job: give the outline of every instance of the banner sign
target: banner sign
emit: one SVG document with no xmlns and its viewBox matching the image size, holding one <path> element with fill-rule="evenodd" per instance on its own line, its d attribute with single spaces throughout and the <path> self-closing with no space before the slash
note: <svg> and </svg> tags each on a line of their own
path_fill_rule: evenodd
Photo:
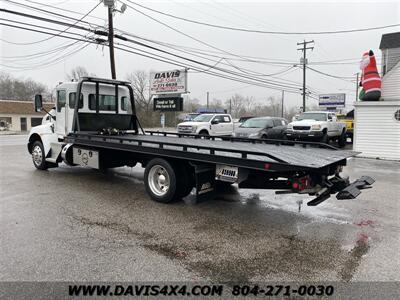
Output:
<svg viewBox="0 0 400 300">
<path fill-rule="evenodd" d="M 182 111 L 183 109 L 183 98 L 181 97 L 171 97 L 167 98 L 154 98 L 153 101 L 154 111 Z"/>
<path fill-rule="evenodd" d="M 323 94 L 319 95 L 319 106 L 322 107 L 345 107 L 345 98 L 346 94 L 344 93 L 338 93 L 336 94 Z"/>
<path fill-rule="evenodd" d="M 173 71 L 151 72 L 150 75 L 150 91 L 152 95 L 158 94 L 183 93 L 187 93 L 187 74 L 186 70 L 171 70 Z"/>
</svg>

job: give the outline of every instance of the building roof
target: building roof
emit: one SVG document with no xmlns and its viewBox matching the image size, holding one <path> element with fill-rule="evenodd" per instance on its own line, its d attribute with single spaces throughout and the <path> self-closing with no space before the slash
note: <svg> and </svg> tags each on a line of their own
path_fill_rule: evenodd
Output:
<svg viewBox="0 0 400 300">
<path fill-rule="evenodd" d="M 0 113 L 3 114 L 13 114 L 32 115 L 36 115 L 40 116 L 45 114 L 44 110 L 43 112 L 38 113 L 34 111 L 34 106 L 33 101 L 26 101 L 6 100 L 0 100 Z M 43 103 L 44 108 L 48 111 L 52 109 L 55 105 L 54 103 Z"/>
<path fill-rule="evenodd" d="M 399 48 L 400 46 L 400 32 L 394 32 L 396 33 L 391 33 L 382 35 L 381 43 L 380 44 L 379 48 L 382 49 Z"/>
</svg>

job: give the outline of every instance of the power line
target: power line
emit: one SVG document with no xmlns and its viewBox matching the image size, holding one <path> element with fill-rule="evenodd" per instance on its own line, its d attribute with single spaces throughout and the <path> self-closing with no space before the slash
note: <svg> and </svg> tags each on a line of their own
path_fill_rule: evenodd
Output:
<svg viewBox="0 0 400 300">
<path fill-rule="evenodd" d="M 226 26 L 213 24 L 199 21 L 177 16 L 154 9 L 148 7 L 132 1 L 126 0 L 128 2 L 132 4 L 153 12 L 172 18 L 181 20 L 187 22 L 210 27 L 228 30 L 245 32 L 252 33 L 265 34 L 288 35 L 314 35 L 337 34 L 360 32 L 396 27 L 400 26 L 400 23 L 366 28 L 352 29 L 347 30 L 327 31 L 302 32 L 296 32 L 274 31 L 270 31 L 250 29 Z"/>
<path fill-rule="evenodd" d="M 78 12 L 71 10 L 55 6 L 56 5 L 47 4 L 49 3 L 44 4 L 36 1 L 28 0 L 24 0 L 24 1 L 35 4 L 42 6 L 50 7 L 58 10 L 73 13 L 79 15 L 84 15 L 84 13 Z M 106 21 L 106 19 L 100 17 L 94 16 L 88 16 L 88 17 L 104 21 L 105 23 Z M 65 1 L 61 2 L 63 3 L 69 1 L 67 0 Z M 57 5 L 61 4 L 62 3 L 58 3 Z"/>
<path fill-rule="evenodd" d="M 310 67 L 306 67 L 309 69 L 317 73 L 330 77 L 337 79 L 343 80 L 347 82 L 352 82 L 348 80 L 346 79 L 354 78 L 350 76 L 346 77 L 332 75 L 315 69 Z"/>
<path fill-rule="evenodd" d="M 43 41 L 47 41 L 55 37 L 60 34 L 64 33 L 67 31 L 79 22 L 81 21 L 92 12 L 99 6 L 101 2 L 100 2 L 97 4 L 91 9 L 80 19 L 76 21 L 71 25 L 67 26 L 64 30 L 59 31 L 59 33 L 44 39 L 33 42 L 23 43 L 19 43 L 19 45 L 30 45 L 45 42 Z"/>
<path fill-rule="evenodd" d="M 266 88 L 277 89 L 273 85 L 272 87 L 268 85 L 261 82 L 256 82 L 252 80 L 249 80 L 236 77 L 233 75 L 226 75 L 214 72 L 208 71 L 204 72 L 210 75 L 218 77 L 235 81 L 262 87 Z M 117 46 L 115 48 L 123 51 L 132 53 L 136 54 L 156 60 L 165 62 L 169 64 L 173 64 L 171 59 L 162 59 L 152 54 L 149 55 L 133 51 L 123 48 Z M 50 35 L 54 35 L 53 33 L 45 32 L 41 30 L 35 30 L 33 29 L 10 24 L 0 23 L 0 25 L 12 27 L 14 28 L 26 30 L 34 32 L 46 34 Z M 88 43 L 97 44 L 97 42 L 93 40 L 80 39 L 68 36 L 59 35 L 56 37 L 78 40 L 86 41 Z M 179 65 L 183 67 L 187 67 L 189 65 L 180 63 Z M 288 92 L 293 93 L 300 93 L 293 90 L 287 90 Z M 198 67 L 189 66 L 195 69 L 199 70 Z M 123 45 L 124 47 L 128 47 L 127 45 Z M 3 65 L 9 67 L 11 66 Z"/>
<path fill-rule="evenodd" d="M 225 50 L 221 49 L 201 40 L 183 32 L 183 31 L 177 29 L 153 17 L 139 10 L 128 4 L 126 5 L 135 11 L 149 18 L 158 23 L 163 25 L 172 30 L 176 32 L 200 43 L 216 50 L 218 50 L 230 55 L 234 56 L 239 57 L 247 61 L 251 61 L 251 60 L 244 57 Z M 128 1 L 131 3 L 133 2 Z"/>
<path fill-rule="evenodd" d="M 76 27 L 76 28 L 96 33 L 96 31 L 91 30 L 91 29 L 76 25 L 50 19 L 41 17 L 13 11 L 6 10 L 4 9 L 0 9 L 0 11 L 3 11 L 23 16 L 41 20 L 41 21 L 45 21 L 52 22 L 58 24 L 64 25 L 68 25 L 71 27 Z M 149 48 L 153 50 L 160 51 L 167 54 L 176 56 L 176 57 L 190 61 L 208 67 L 210 67 L 210 65 L 206 64 L 174 54 L 172 54 L 169 52 L 150 46 L 147 45 L 136 41 L 129 40 L 129 41 Z M 279 90 L 283 87 L 288 88 L 286 89 L 294 88 L 291 86 L 282 84 L 282 83 L 270 81 L 269 82 L 261 81 L 263 82 L 271 85 L 271 89 L 273 85 L 279 86 Z M 220 69 L 220 71 L 227 72 L 235 75 L 239 75 L 240 76 L 242 74 L 233 73 L 224 69 Z M 256 80 L 260 81 L 262 80 L 251 78 L 252 79 L 258 81 Z"/>
<path fill-rule="evenodd" d="M 283 88 L 290 92 L 299 93 L 295 87 L 290 85 L 283 85 L 278 82 L 268 81 L 264 81 L 247 76 L 252 84 L 256 86 L 255 81 L 261 83 L 264 87 L 273 89 L 277 89 L 281 90 Z M 26 14 L 16 13 L 24 16 L 33 17 L 42 21 L 54 22 L 57 24 L 73 26 L 73 24 L 53 20 L 39 17 Z M 218 71 L 225 72 L 231 75 L 233 75 L 229 78 L 223 77 L 232 80 L 233 78 L 238 79 L 235 77 L 231 77 L 233 76 L 242 77 L 244 75 L 224 69 L 218 69 Z M 80 26 L 74 26 L 76 28 L 96 33 L 96 31 L 91 29 Z M 190 60 L 194 63 L 204 65 L 202 66 L 212 67 L 211 65 L 200 62 L 194 60 Z M 218 73 L 212 74 L 209 72 L 206 73 L 216 76 L 222 75 Z M 186 57 L 178 56 L 178 58 L 188 60 Z M 171 55 L 171 53 L 164 51 L 162 52 Z M 152 51 L 153 50 L 160 50 L 153 47 Z M 147 46 L 142 43 L 141 47 L 142 46 Z M 199 70 L 204 71 L 204 68 Z M 96 40 L 93 37 L 92 40 Z M 95 43 L 97 42 L 92 42 Z"/>
</svg>

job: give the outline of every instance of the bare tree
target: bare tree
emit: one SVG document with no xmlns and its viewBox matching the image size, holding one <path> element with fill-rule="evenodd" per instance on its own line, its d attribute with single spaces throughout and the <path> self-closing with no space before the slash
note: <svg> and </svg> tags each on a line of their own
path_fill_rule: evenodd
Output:
<svg viewBox="0 0 400 300">
<path fill-rule="evenodd" d="M 97 76 L 93 73 L 88 74 L 90 73 L 86 70 L 86 68 L 82 66 L 77 66 L 71 70 L 69 74 L 66 75 L 68 80 L 73 81 L 78 81 L 80 77 L 91 76 Z"/>
<path fill-rule="evenodd" d="M 126 75 L 126 79 L 131 83 L 134 93 L 135 101 L 138 106 L 137 109 L 143 111 L 148 112 L 153 108 L 151 107 L 152 101 L 149 91 L 149 77 L 147 72 L 140 70 L 129 73 Z"/>
<path fill-rule="evenodd" d="M 245 99 L 242 95 L 238 94 L 235 94 L 235 95 L 229 98 L 229 99 L 225 101 L 225 105 L 230 108 L 231 111 L 230 112 L 233 117 L 236 118 L 240 117 L 241 114 L 245 113 L 244 103 Z"/>
<path fill-rule="evenodd" d="M 0 99 L 7 100 L 33 101 L 35 94 L 41 94 L 48 95 L 48 88 L 43 84 L 35 81 L 31 79 L 19 79 L 12 77 L 9 73 L 2 72 L 0 75 Z M 48 101 L 49 99 L 44 98 Z"/>
<path fill-rule="evenodd" d="M 188 98 L 184 100 L 184 110 L 187 112 L 196 112 L 199 107 L 200 109 L 200 100 L 196 98 L 194 98 L 186 97 Z"/>
</svg>

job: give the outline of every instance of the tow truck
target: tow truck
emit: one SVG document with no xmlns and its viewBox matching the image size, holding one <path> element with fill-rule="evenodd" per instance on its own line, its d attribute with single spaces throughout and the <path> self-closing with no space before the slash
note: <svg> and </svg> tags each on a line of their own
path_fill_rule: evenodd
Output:
<svg viewBox="0 0 400 300">
<path fill-rule="evenodd" d="M 146 190 L 150 197 L 157 202 L 166 203 L 181 199 L 191 194 L 198 200 L 215 198 L 216 186 L 237 183 L 239 188 L 262 189 L 273 189 L 280 193 L 296 193 L 314 196 L 307 204 L 311 206 L 317 205 L 336 194 L 337 199 L 355 199 L 366 188 L 371 187 L 374 180 L 367 176 L 363 176 L 352 183 L 340 174 L 348 158 L 355 156 L 357 152 L 340 150 L 332 146 L 314 142 L 294 141 L 289 144 L 287 140 L 232 138 L 225 140 L 210 136 L 206 138 L 191 134 L 151 131 L 144 131 L 136 113 L 133 89 L 129 82 L 89 77 L 82 77 L 79 81 L 63 83 L 56 88 L 57 94 L 56 109 L 49 114 L 49 121 L 31 129 L 27 146 L 35 167 L 41 170 L 58 167 L 62 161 L 69 166 L 79 166 L 97 169 L 105 169 L 140 164 L 144 169 L 144 182 Z M 43 109 L 41 95 L 35 95 L 35 112 Z"/>
</svg>

